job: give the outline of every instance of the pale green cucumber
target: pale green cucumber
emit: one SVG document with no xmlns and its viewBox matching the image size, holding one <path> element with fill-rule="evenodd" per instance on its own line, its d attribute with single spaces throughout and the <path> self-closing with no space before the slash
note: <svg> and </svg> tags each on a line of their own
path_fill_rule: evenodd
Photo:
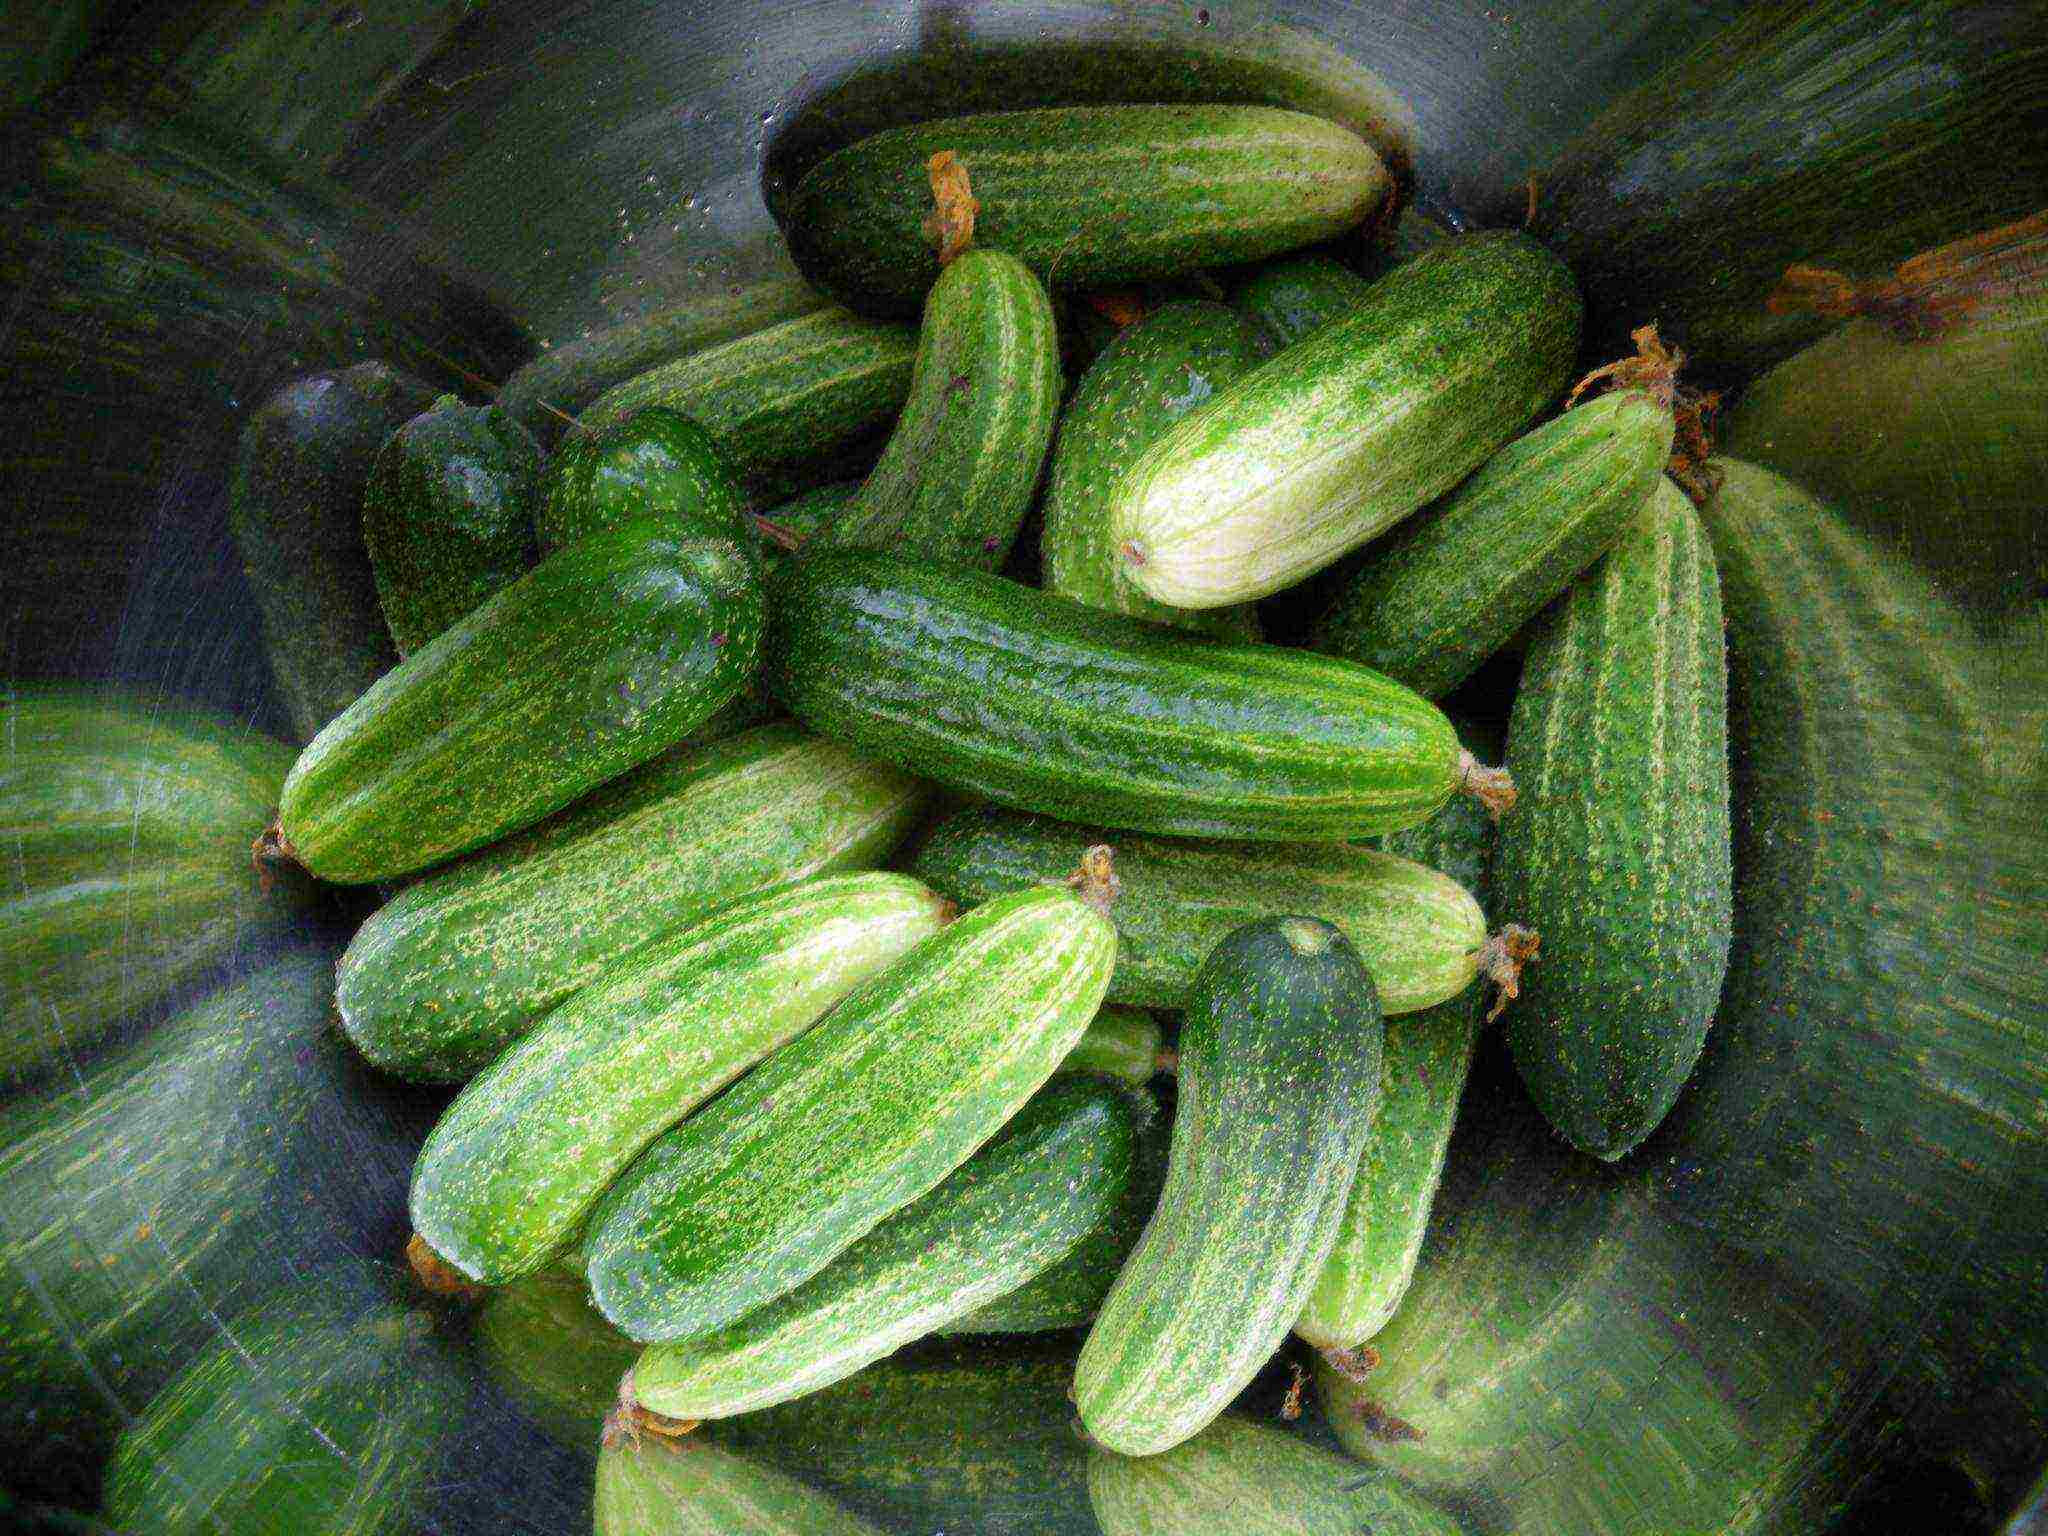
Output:
<svg viewBox="0 0 2048 1536">
<path fill-rule="evenodd" d="M 608 1427 L 597 1462 L 593 1508 L 595 1536 L 811 1536 L 881 1536 L 878 1528 L 842 1509 L 838 1504 L 762 1461 L 701 1442 L 675 1442 L 653 1434 L 635 1436 L 620 1428 Z"/>
<path fill-rule="evenodd" d="M 1087 1031 L 1062 1061 L 1060 1072 L 1092 1073 L 1117 1078 L 1133 1085 L 1145 1083 L 1158 1072 L 1162 1037 L 1158 1023 L 1151 1015 L 1138 1009 L 1105 1005 L 1090 1024 Z"/>
</svg>

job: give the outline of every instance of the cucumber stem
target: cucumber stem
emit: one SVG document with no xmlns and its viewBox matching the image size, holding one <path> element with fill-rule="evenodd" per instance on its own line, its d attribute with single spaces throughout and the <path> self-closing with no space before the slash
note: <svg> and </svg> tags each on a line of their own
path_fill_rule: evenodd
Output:
<svg viewBox="0 0 2048 1536">
<path fill-rule="evenodd" d="M 472 1282 L 451 1264 L 438 1254 L 421 1234 L 414 1232 L 407 1245 L 406 1254 L 409 1265 L 424 1288 L 432 1294 L 465 1301 L 478 1299 L 485 1294 L 487 1288 Z"/>
<path fill-rule="evenodd" d="M 1468 751 L 1461 750 L 1459 768 L 1459 789 L 1474 796 L 1496 822 L 1514 808 L 1518 791 L 1507 768 L 1490 768 L 1483 765 Z"/>
<path fill-rule="evenodd" d="M 277 866 L 283 863 L 304 869 L 293 845 L 283 831 L 281 822 L 274 822 L 255 839 L 252 848 L 252 861 L 259 877 L 260 888 L 265 895 L 271 891 L 275 882 Z"/>
<path fill-rule="evenodd" d="M 1361 1344 L 1353 1348 L 1334 1346 L 1323 1348 L 1320 1352 L 1332 1369 L 1345 1379 L 1355 1384 L 1364 1382 L 1368 1375 L 1381 1364 L 1381 1355 L 1371 1344 Z"/>
<path fill-rule="evenodd" d="M 1519 983 L 1523 966 L 1539 958 L 1540 935 L 1534 930 L 1519 924 L 1508 924 L 1497 934 L 1489 938 L 1475 956 L 1478 974 L 1498 989 L 1495 1001 L 1485 1020 L 1491 1024 L 1519 993 Z"/>
<path fill-rule="evenodd" d="M 1069 879 L 1068 885 L 1082 901 L 1106 917 L 1120 892 L 1120 882 L 1113 868 L 1113 849 L 1108 845 L 1093 845 L 1084 854 L 1079 871 Z"/>
<path fill-rule="evenodd" d="M 618 1444 L 612 1437 L 615 1432 L 637 1449 L 642 1431 L 653 1434 L 673 1444 L 693 1433 L 701 1424 L 701 1420 L 671 1418 L 644 1407 L 636 1400 L 634 1368 L 628 1368 L 620 1379 L 615 1412 L 607 1418 L 605 1429 L 606 1444 Z"/>
<path fill-rule="evenodd" d="M 975 221 L 981 205 L 973 196 L 968 170 L 955 151 L 942 149 L 929 158 L 927 168 L 935 203 L 934 209 L 925 221 L 924 232 L 938 248 L 938 261 L 943 269 L 972 245 Z"/>
<path fill-rule="evenodd" d="M 753 514 L 753 521 L 758 532 L 785 551 L 793 552 L 800 548 L 803 541 L 795 532 L 759 514 Z"/>
<path fill-rule="evenodd" d="M 1797 263 L 1788 267 L 1765 305 L 1772 316 L 1807 311 L 1831 319 L 1865 318 L 1887 325 L 1902 342 L 1930 340 L 1967 318 L 1985 302 L 2037 289 L 2047 267 L 2038 244 L 2048 233 L 2048 210 L 2006 225 L 1926 251 L 1900 264 L 1889 277 L 1858 282 L 1840 272 Z"/>
</svg>

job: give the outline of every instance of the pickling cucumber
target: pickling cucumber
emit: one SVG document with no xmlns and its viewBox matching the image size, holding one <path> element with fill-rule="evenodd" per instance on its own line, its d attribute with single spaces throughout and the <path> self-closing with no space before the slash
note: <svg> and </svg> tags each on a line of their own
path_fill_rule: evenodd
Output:
<svg viewBox="0 0 2048 1536">
<path fill-rule="evenodd" d="M 750 546 L 755 538 L 735 461 L 704 427 L 666 406 L 648 406 L 603 428 L 569 433 L 550 464 L 534 525 L 542 552 L 550 554 L 590 534 L 648 519 L 677 534 L 729 538 Z"/>
<path fill-rule="evenodd" d="M 1152 1016 L 1138 1009 L 1105 1005 L 1061 1063 L 1061 1073 L 1092 1073 L 1116 1078 L 1132 1084 L 1143 1084 L 1157 1073 L 1162 1039 L 1160 1027 Z"/>
<path fill-rule="evenodd" d="M 1231 290 L 1230 303 L 1257 335 L 1261 356 L 1270 357 L 1357 308 L 1371 291 L 1372 281 L 1326 253 L 1302 253 L 1266 263 L 1246 275 Z"/>
<path fill-rule="evenodd" d="M 634 1435 L 620 1427 L 607 1427 L 597 1462 L 594 1497 L 594 1536 L 766 1536 L 880 1536 L 879 1529 L 765 1462 L 699 1442 L 675 1444 L 657 1435 Z"/>
</svg>

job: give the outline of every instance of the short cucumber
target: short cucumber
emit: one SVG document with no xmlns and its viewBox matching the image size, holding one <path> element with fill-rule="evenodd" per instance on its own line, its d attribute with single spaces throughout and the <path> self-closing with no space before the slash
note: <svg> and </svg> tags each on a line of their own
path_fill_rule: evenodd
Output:
<svg viewBox="0 0 2048 1536">
<path fill-rule="evenodd" d="M 942 150 L 958 155 L 981 205 L 974 229 L 978 245 L 1014 254 L 1051 284 L 1080 287 L 1178 275 L 1196 268 L 1253 259 L 1316 242 L 1363 223 L 1386 199 L 1391 180 L 1377 153 L 1347 128 L 1304 114 L 1256 106 L 1118 106 L 1027 110 L 943 119 L 878 132 L 822 160 L 796 186 L 785 230 L 798 266 L 815 284 L 853 306 L 884 315 L 912 315 L 939 274 L 937 251 L 923 224 L 932 206 L 926 163 Z"/>
<path fill-rule="evenodd" d="M 1105 1005 L 1061 1063 L 1061 1073 L 1089 1073 L 1116 1078 L 1134 1085 L 1144 1083 L 1157 1074 L 1163 1035 L 1155 1018 L 1139 1009 Z"/>
<path fill-rule="evenodd" d="M 828 551 L 787 563 L 772 575 L 777 618 L 768 649 L 767 678 L 784 705 L 815 728 L 954 788 L 1026 809 L 1131 830 L 1267 840 L 1338 840 L 1411 825 L 1435 812 L 1461 785 L 1490 794 L 1442 713 L 1407 689 L 1351 663 L 1268 646 L 1218 644 L 1037 592 L 1001 578 L 870 551 Z"/>
<path fill-rule="evenodd" d="M 1044 590 L 1097 607 L 1230 638 L 1256 638 L 1255 618 L 1248 607 L 1201 613 L 1157 603 L 1125 579 L 1106 524 L 1110 491 L 1128 461 L 1191 410 L 1253 369 L 1259 357 L 1251 332 L 1235 314 L 1214 302 L 1171 303 L 1119 332 L 1088 369 L 1062 416 L 1044 501 L 1042 568 Z"/>
<path fill-rule="evenodd" d="M 607 1429 L 597 1461 L 594 1496 L 594 1536 L 819 1536 L 881 1536 L 878 1528 L 844 1510 L 836 1502 L 776 1469 L 773 1464 L 699 1442 L 677 1444 L 653 1434 L 634 1436 L 616 1426 Z"/>
<path fill-rule="evenodd" d="M 337 1005 L 345 1030 L 367 1059 L 387 1071 L 418 1080 L 462 1081 L 480 1070 L 544 1016 L 642 941 L 682 926 L 747 893 L 816 875 L 880 865 L 921 816 L 929 795 L 918 783 L 787 723 L 760 727 L 707 748 L 674 750 L 522 835 L 508 839 L 411 884 L 360 928 L 338 968 Z"/>
<path fill-rule="evenodd" d="M 1272 356 L 1358 308 L 1372 288 L 1372 281 L 1326 253 L 1302 253 L 1265 263 L 1245 276 L 1231 289 L 1230 304 L 1247 322 L 1258 339 L 1262 356 Z"/>
<path fill-rule="evenodd" d="M 1109 523 L 1129 578 L 1153 598 L 1175 606 L 1205 608 L 1244 602 L 1291 586 L 1392 526 L 1463 479 L 1561 393 L 1576 355 L 1582 306 L 1568 269 L 1553 255 L 1518 232 L 1487 232 L 1449 242 L 1387 274 L 1360 306 L 1270 361 L 1184 419 L 1128 467 L 1113 494 Z"/>
<path fill-rule="evenodd" d="M 638 946 L 474 1079 L 436 1125 L 416 1161 L 409 1200 L 413 1227 L 440 1259 L 473 1281 L 496 1285 L 540 1269 L 571 1242 L 590 1208 L 641 1149 L 735 1077 L 816 1022 L 858 982 L 888 966 L 943 926 L 953 908 L 907 876 L 867 872 L 812 880 L 747 897 L 677 931 Z"/>
<path fill-rule="evenodd" d="M 1096 1443 L 1125 1455 L 1155 1455 L 1188 1439 L 1213 1420 L 1268 1361 L 1301 1311 L 1332 1248 L 1380 1097 L 1384 1028 L 1372 979 L 1358 953 L 1335 927 L 1311 917 L 1258 920 L 1234 931 L 1210 954 L 1197 980 L 1180 1036 L 1179 1093 L 1166 1183 L 1157 1212 L 1105 1300 L 1076 1364 L 1075 1396 L 1083 1423 Z"/>
<path fill-rule="evenodd" d="M 921 558 L 994 570 L 1002 566 L 1035 494 L 1059 409 L 1061 382 L 1054 316 L 1044 286 L 1025 264 L 999 251 L 970 249 L 953 260 L 932 287 L 925 306 L 917 360 L 903 414 L 880 460 L 851 505 L 832 520 L 832 543 L 917 551 Z"/>
<path fill-rule="evenodd" d="M 998 900 L 963 916 L 890 970 L 863 983 L 829 1016 L 648 1149 L 592 1213 L 584 1245 L 592 1296 L 607 1317 L 629 1335 L 650 1342 L 694 1336 L 722 1326 L 807 1280 L 896 1210 L 930 1190 L 988 1139 L 1055 1070 L 1098 1009 L 1114 960 L 1116 933 L 1106 917 L 1070 889 L 1047 889 Z"/>
<path fill-rule="evenodd" d="M 591 533 L 620 528 L 647 518 L 678 534 L 723 537 L 750 544 L 755 538 L 737 468 L 730 455 L 704 427 L 669 407 L 652 405 L 597 430 L 570 432 L 551 462 L 534 524 L 542 551 L 550 554 Z"/>
<path fill-rule="evenodd" d="M 1020 1111 L 998 1136 L 927 1194 L 898 1211 L 797 1288 L 717 1331 L 697 1338 L 651 1346 L 634 1366 L 628 1386 L 633 1403 L 667 1418 L 697 1420 L 742 1414 L 826 1387 L 1031 1280 L 1065 1257 L 1121 1207 L 1134 1177 L 1139 1134 L 1125 1089 L 1099 1079 L 1074 1076 L 1051 1084 Z"/>
<path fill-rule="evenodd" d="M 1670 456 L 1675 423 L 1671 411 L 1639 392 L 1617 391 L 1577 407 L 1509 445 L 1448 497 L 1369 552 L 1366 565 L 1344 588 L 1319 627 L 1316 648 L 1371 666 L 1435 699 L 1455 689 L 1615 542 L 1649 502 Z"/>
<path fill-rule="evenodd" d="M 409 873 L 520 830 L 672 745 L 738 693 L 754 669 L 764 617 L 756 557 L 730 540 L 679 539 L 638 527 L 592 537 L 552 556 L 392 671 L 305 749 L 283 787 L 279 812 L 280 850 L 323 879 L 360 884 Z"/>
</svg>

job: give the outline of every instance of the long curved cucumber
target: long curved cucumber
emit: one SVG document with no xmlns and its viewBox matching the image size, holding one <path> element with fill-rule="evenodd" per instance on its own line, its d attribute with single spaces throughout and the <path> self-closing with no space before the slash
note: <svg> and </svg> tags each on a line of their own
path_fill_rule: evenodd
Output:
<svg viewBox="0 0 2048 1536">
<path fill-rule="evenodd" d="M 654 1434 L 636 1437 L 615 1428 L 607 1430 L 597 1461 L 593 1510 L 595 1536 L 848 1536 L 880 1536 L 879 1529 L 766 1462 L 704 1443 L 672 1444 Z"/>
<path fill-rule="evenodd" d="M 551 553 L 592 533 L 651 519 L 678 533 L 729 538 L 750 546 L 755 538 L 735 461 L 704 427 L 668 407 L 652 405 L 601 428 L 570 432 L 551 460 L 534 523 L 542 553 Z"/>
</svg>

